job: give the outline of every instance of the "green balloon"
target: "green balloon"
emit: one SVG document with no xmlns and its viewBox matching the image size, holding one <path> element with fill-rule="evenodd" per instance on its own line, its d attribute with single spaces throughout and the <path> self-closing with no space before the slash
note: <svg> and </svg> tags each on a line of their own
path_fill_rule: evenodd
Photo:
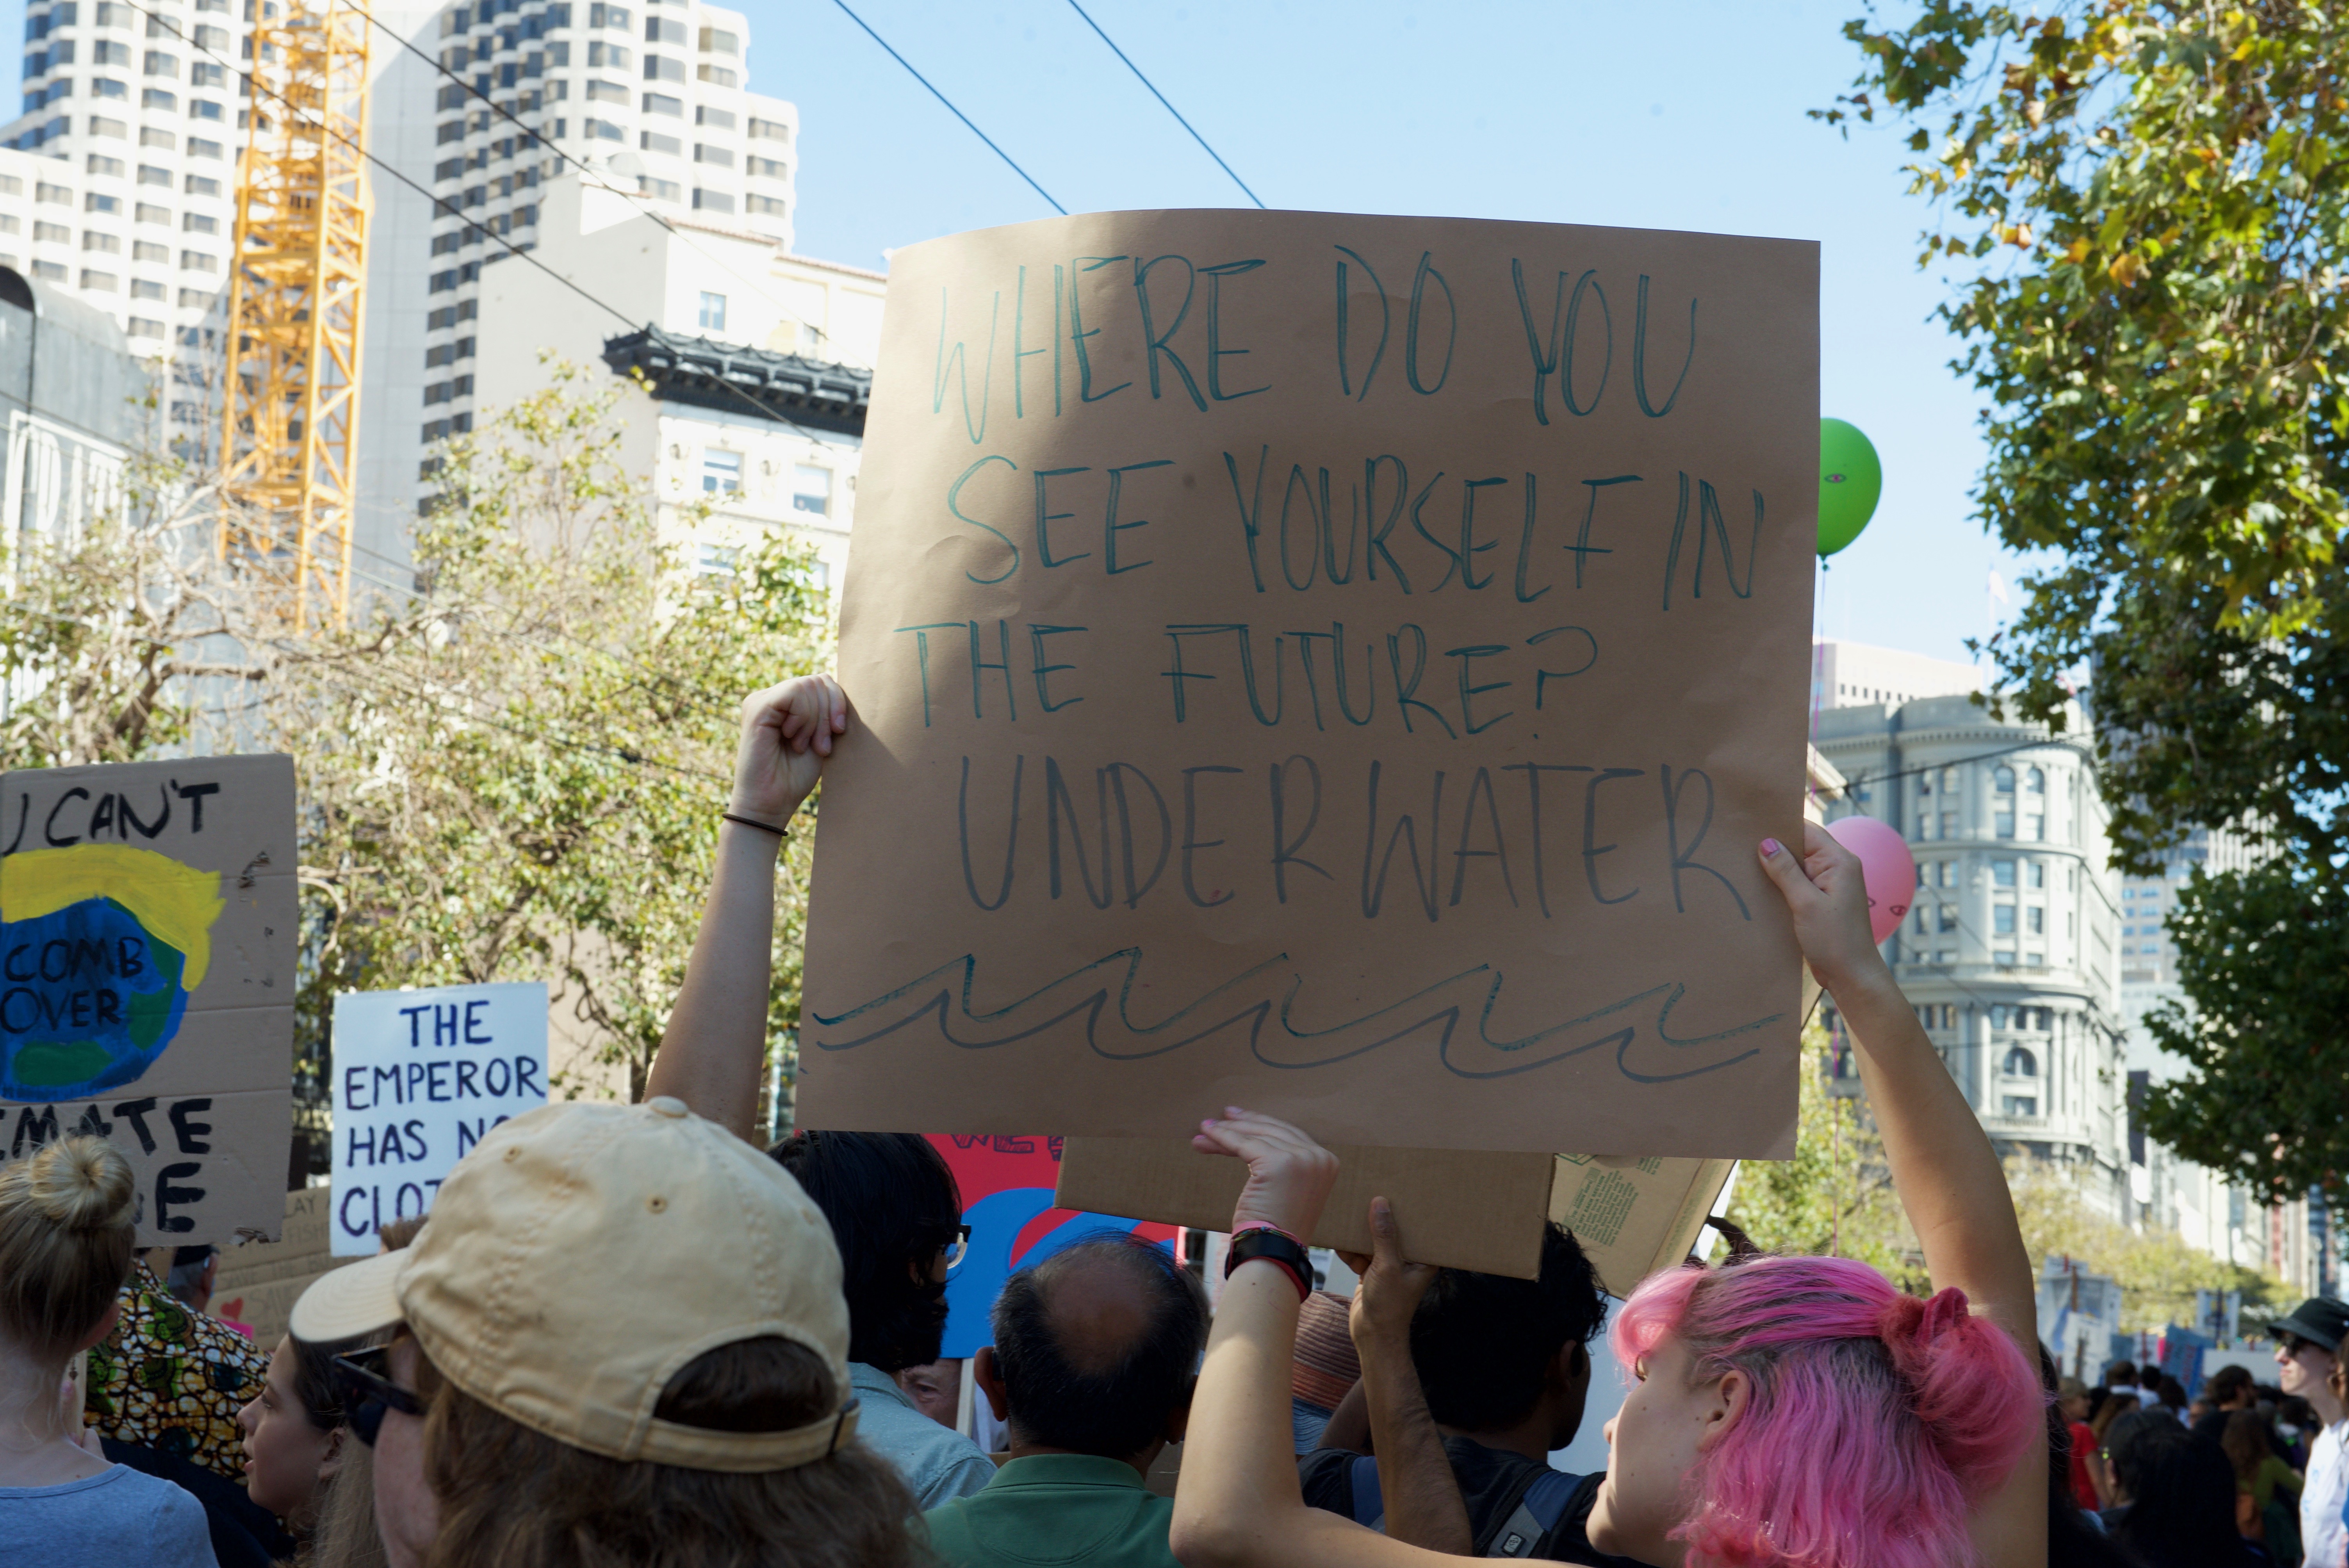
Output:
<svg viewBox="0 0 2349 1568">
<path fill-rule="evenodd" d="M 1829 418 L 1821 419 L 1821 478 L 1816 552 L 1823 558 L 1837 553 L 1853 542 L 1869 522 L 1880 500 L 1883 471 L 1878 455 L 1865 433 L 1845 420 Z"/>
</svg>

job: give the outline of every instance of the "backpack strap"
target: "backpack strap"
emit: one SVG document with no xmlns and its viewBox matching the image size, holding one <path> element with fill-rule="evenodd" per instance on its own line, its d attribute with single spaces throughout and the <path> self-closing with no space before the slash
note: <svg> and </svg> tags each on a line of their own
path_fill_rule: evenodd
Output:
<svg viewBox="0 0 2349 1568">
<path fill-rule="evenodd" d="M 1483 1555 L 1493 1558 L 1527 1558 L 1533 1556 L 1544 1538 L 1562 1519 L 1584 1477 L 1545 1468 L 1533 1478 L 1512 1513 Z"/>
<path fill-rule="evenodd" d="M 1381 1530 L 1384 1511 L 1377 1462 L 1374 1456 L 1363 1455 L 1354 1458 L 1350 1467 L 1353 1520 L 1358 1523 L 1374 1530 Z"/>
</svg>

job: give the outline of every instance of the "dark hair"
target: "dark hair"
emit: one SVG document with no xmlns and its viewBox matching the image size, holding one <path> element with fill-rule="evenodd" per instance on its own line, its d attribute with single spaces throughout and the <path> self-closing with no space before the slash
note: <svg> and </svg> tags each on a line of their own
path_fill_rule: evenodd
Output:
<svg viewBox="0 0 2349 1568">
<path fill-rule="evenodd" d="M 2106 1370 L 2105 1382 L 2107 1387 L 2136 1387 L 2137 1368 L 2133 1362 L 2121 1359 L 2111 1364 Z"/>
<path fill-rule="evenodd" d="M 1210 1315 L 1203 1289 L 1162 1247 L 1120 1233 L 1081 1240 L 1010 1275 L 993 1309 L 994 1357 L 1006 1386 L 1009 1422 L 1031 1443 L 1109 1459 L 1124 1459 L 1141 1452 L 1164 1435 L 1169 1417 L 1187 1403 L 1196 1365 L 1206 1340 Z M 1093 1270 L 1116 1270 L 1144 1289 L 1151 1301 L 1149 1318 L 1140 1333 L 1125 1344 L 1071 1352 L 1069 1316 L 1053 1309 L 1054 1294 L 1073 1275 Z"/>
<path fill-rule="evenodd" d="M 2231 1364 L 2220 1368 L 2212 1374 L 2204 1386 L 2203 1397 L 2209 1400 L 2214 1408 L 2230 1399 L 2252 1389 L 2254 1382 L 2251 1373 L 2240 1365 Z"/>
<path fill-rule="evenodd" d="M 960 1224 L 961 1205 L 954 1179 L 939 1152 L 925 1139 L 912 1134 L 800 1131 L 770 1151 L 826 1215 L 841 1255 L 852 1336 L 848 1359 L 890 1373 L 938 1359 L 947 1312 L 944 1284 L 930 1282 L 928 1268 Z"/>
<path fill-rule="evenodd" d="M 2175 1410 L 2187 1405 L 2187 1396 L 2183 1385 L 2175 1377 L 2165 1374 L 2160 1377 L 2157 1397 L 2160 1403 Z"/>
<path fill-rule="evenodd" d="M 2171 1417 L 2147 1408 L 2121 1414 L 2106 1434 L 2104 1446 L 2109 1457 L 2116 1483 L 2134 1502 L 2146 1497 L 2157 1462 L 2172 1448 L 2189 1442 L 2189 1433 Z"/>
<path fill-rule="evenodd" d="M 307 1421 L 318 1431 L 330 1433 L 345 1424 L 347 1418 L 338 1382 L 331 1367 L 336 1356 L 357 1347 L 357 1341 L 313 1343 L 288 1335 L 287 1343 L 295 1357 L 295 1390 Z"/>
<path fill-rule="evenodd" d="M 2228 1413 L 2220 1441 L 2240 1483 L 2251 1484 L 2263 1461 L 2271 1455 L 2267 1419 L 2255 1410 L 2240 1409 Z"/>
<path fill-rule="evenodd" d="M 917 1568 L 923 1558 L 909 1523 L 916 1502 L 892 1463 L 859 1442 L 823 1459 L 781 1470 L 734 1473 L 614 1460 L 574 1448 L 506 1418 L 445 1380 L 418 1346 L 417 1388 L 429 1400 L 424 1447 L 429 1481 L 440 1505 L 440 1527 L 425 1568 L 618 1568 L 688 1563 L 731 1568 Z M 670 1379 L 654 1410 L 658 1418 L 719 1430 L 783 1430 L 833 1411 L 839 1395 L 823 1361 L 812 1350 L 770 1336 L 721 1346 L 694 1358 Z"/>
<path fill-rule="evenodd" d="M 2071 1482 L 2071 1424 L 2057 1404 L 2051 1400 L 2045 1413 L 2049 1455 L 2048 1483 L 2048 1568 L 2132 1568 L 2128 1558 L 2112 1542 L 2102 1529 L 2089 1522 L 2079 1504 Z M 2061 1387 L 2054 1363 L 2045 1348 L 2041 1346 L 2040 1364 L 2043 1387 L 2054 1392 Z"/>
<path fill-rule="evenodd" d="M 2214 1444 L 2189 1440 L 2181 1432 L 2155 1443 L 2139 1443 L 2136 1463 L 2143 1484 L 2130 1487 L 2135 1501 L 2116 1527 L 2116 1537 L 2151 1568 L 2224 1568 L 2254 1561 L 2244 1547 L 2236 1527 L 2237 1481 L 2225 1454 Z M 2158 1416 L 2147 1420 L 2175 1426 Z"/>
<path fill-rule="evenodd" d="M 1470 1431 L 1489 1430 L 1522 1420 L 1540 1398 L 1547 1365 L 1569 1343 L 1587 1344 L 1602 1326 L 1606 1306 L 1590 1264 L 1575 1239 L 1554 1221 L 1544 1229 L 1539 1277 L 1532 1281 L 1449 1268 L 1442 1270 L 1417 1308 L 1411 1327 L 1411 1351 L 1431 1414 L 1438 1423 Z"/>
</svg>

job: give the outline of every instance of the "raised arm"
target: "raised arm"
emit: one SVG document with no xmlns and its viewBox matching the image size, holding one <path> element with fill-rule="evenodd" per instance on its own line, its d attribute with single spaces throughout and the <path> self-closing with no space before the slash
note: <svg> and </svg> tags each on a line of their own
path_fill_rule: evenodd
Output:
<svg viewBox="0 0 2349 1568">
<path fill-rule="evenodd" d="M 1440 1271 L 1433 1266 L 1405 1262 L 1392 1207 L 1384 1198 L 1373 1198 L 1369 1214 L 1375 1252 L 1370 1259 L 1350 1255 L 1346 1259 L 1361 1278 L 1350 1312 L 1350 1330 L 1361 1363 L 1361 1380 L 1385 1509 L 1384 1532 L 1393 1540 L 1463 1556 L 1474 1553 L 1474 1532 L 1439 1429 L 1427 1406 L 1411 1351 L 1410 1330 L 1415 1309 Z"/>
<path fill-rule="evenodd" d="M 1834 998 L 1859 1047 L 1862 1077 L 1897 1193 L 1920 1240 L 1933 1285 L 1962 1289 L 1973 1309 L 2008 1332 L 2028 1357 L 2037 1357 L 2035 1281 L 2003 1171 L 1985 1131 L 1925 1033 L 1870 936 L 1866 892 L 1858 859 L 1821 829 L 1806 823 L 1803 856 L 1769 839 L 1760 848 L 1763 865 L 1785 898 L 1812 973 Z M 2003 1568 L 2045 1563 L 2047 1454 L 2043 1433 L 1999 1493 L 1976 1506 L 1973 1538 L 1984 1562 Z"/>
<path fill-rule="evenodd" d="M 1267 1259 L 1241 1264 L 1226 1281 L 1192 1408 L 1182 1476 L 1178 1480 L 1170 1542 L 1185 1568 L 1423 1568 L 1463 1562 L 1397 1542 L 1303 1503 L 1295 1465 L 1288 1396 L 1299 1302 L 1288 1274 Z M 1234 1225 L 1268 1222 L 1297 1237 L 1309 1234 L 1336 1176 L 1336 1159 L 1299 1130 L 1276 1119 L 1234 1112 L 1228 1119 L 1207 1122 L 1194 1145 L 1205 1152 L 1236 1155 L 1247 1162 L 1250 1176 L 1236 1208 Z"/>
<path fill-rule="evenodd" d="M 1981 1123 L 1937 1053 L 1871 939 L 1859 860 L 1825 831 L 1806 824 L 1805 851 L 1799 859 L 1775 841 L 1764 841 L 1762 863 L 1785 897 L 1812 973 L 1833 996 L 1860 1048 L 1863 1083 L 1877 1120 L 1894 1186 L 1920 1241 L 1934 1286 L 1962 1288 L 1974 1308 L 2006 1328 L 2028 1351 L 2036 1346 L 2035 1283 L 2002 1168 Z"/>
<path fill-rule="evenodd" d="M 847 701 L 833 676 L 823 675 L 790 679 L 745 700 L 732 792 L 719 830 L 715 872 L 685 980 L 646 1083 L 646 1096 L 668 1095 L 751 1140 L 766 1044 L 774 913 L 774 866 L 789 821 L 815 786 L 836 738 L 847 729 Z"/>
</svg>

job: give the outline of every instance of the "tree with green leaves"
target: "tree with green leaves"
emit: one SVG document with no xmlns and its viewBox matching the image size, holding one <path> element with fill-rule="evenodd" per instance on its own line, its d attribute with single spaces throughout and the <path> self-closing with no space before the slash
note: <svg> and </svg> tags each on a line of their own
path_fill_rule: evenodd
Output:
<svg viewBox="0 0 2349 1568">
<path fill-rule="evenodd" d="M 2230 5 L 2111 0 L 2029 9 L 1973 0 L 1930 0 L 1903 26 L 1864 16 L 1845 28 L 1866 59 L 1854 90 L 1816 116 L 1844 127 L 1886 117 L 1909 129 L 1910 189 L 1932 202 L 1921 262 L 1958 269 L 1943 318 L 1962 345 L 1955 365 L 1982 394 L 1989 460 L 1974 497 L 1983 521 L 2011 548 L 2055 557 L 2026 580 L 2026 607 L 1989 645 L 2002 674 L 1998 704 L 2058 726 L 2077 672 L 2088 672 L 2117 863 L 2142 875 L 2193 829 L 2230 830 L 2253 841 L 2259 863 L 2193 880 L 2174 928 L 2189 1007 L 2159 1016 L 2155 1031 L 2193 1070 L 2147 1097 L 2146 1128 L 2183 1153 L 2278 1196 L 2349 1184 L 2349 1134 L 2333 1088 L 2349 1077 L 2339 977 L 2349 969 L 2349 10 L 2309 0 Z"/>
<path fill-rule="evenodd" d="M 624 467 L 616 402 L 640 394 L 621 383 L 589 392 L 585 372 L 557 366 L 550 387 L 499 412 L 442 450 L 442 505 L 417 526 L 417 592 L 336 630 L 274 643 L 284 670 L 274 712 L 301 746 L 305 809 L 304 886 L 316 967 L 303 989 L 305 1008 L 323 1026 L 333 992 L 402 985 L 545 979 L 562 1014 L 637 1096 L 680 983 L 708 882 L 744 696 L 828 658 L 828 611 L 804 548 L 768 532 L 712 572 L 689 569 L 682 542 L 705 518 L 698 507 L 662 515 L 645 480 Z M 808 844 L 797 834 L 782 856 L 770 1035 L 782 1043 L 796 1022 Z"/>
<path fill-rule="evenodd" d="M 0 766 L 45 768 L 199 752 L 285 750 L 297 761 L 303 937 L 295 1047 L 296 1119 L 322 1163 L 332 996 L 344 990 L 501 980 L 545 980 L 564 1033 L 597 1060 L 557 1093 L 639 1092 L 688 956 L 729 787 L 741 698 L 829 662 L 830 614 L 805 549 L 761 531 L 714 571 L 689 566 L 684 546 L 708 518 L 698 507 L 663 509 L 623 458 L 619 403 L 637 389 L 558 364 L 547 389 L 491 417 L 441 452 L 445 504 L 418 524 L 414 591 L 356 602 L 348 625 L 295 628 L 285 614 L 285 585 L 269 560 L 222 557 L 218 498 L 169 461 L 136 465 L 122 505 L 67 538 L 24 537 L 8 562 L 15 581 L 0 602 Z M 781 856 L 770 1015 L 788 1119 L 810 847 L 797 833 Z"/>
</svg>

